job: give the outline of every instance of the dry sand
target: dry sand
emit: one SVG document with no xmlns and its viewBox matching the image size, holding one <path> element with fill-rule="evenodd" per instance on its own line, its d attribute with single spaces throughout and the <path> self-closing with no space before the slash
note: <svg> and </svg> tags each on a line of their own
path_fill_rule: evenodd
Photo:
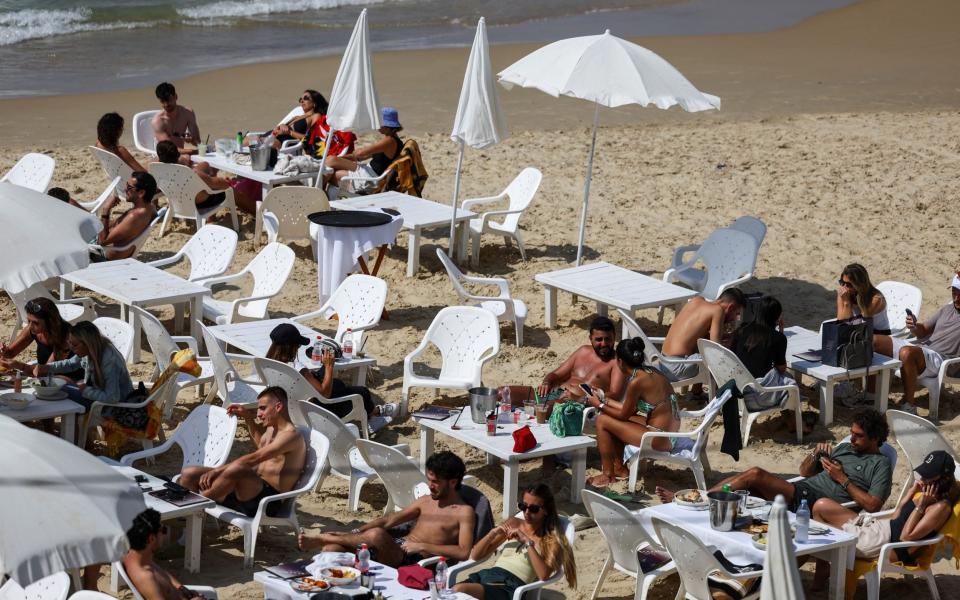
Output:
<svg viewBox="0 0 960 600">
<path fill-rule="evenodd" d="M 684 71 L 697 86 L 724 98 L 724 111 L 705 115 L 634 109 L 603 112 L 606 126 L 599 135 L 586 260 L 602 259 L 646 273 L 662 273 L 675 246 L 701 240 L 713 229 L 745 213 L 759 216 L 770 226 L 754 278 L 745 288 L 771 293 L 783 301 L 787 322 L 813 328 L 834 314 L 834 283 L 843 264 L 856 261 L 866 264 L 874 280 L 909 281 L 924 290 L 924 318 L 950 299 L 947 285 L 957 259 L 958 222 L 951 207 L 960 190 L 956 174 L 960 156 L 960 76 L 956 70 L 958 5 L 948 0 L 870 0 L 776 32 L 747 35 L 643 40 Z M 501 353 L 485 370 L 485 384 L 535 383 L 587 338 L 584 329 L 595 307 L 560 299 L 560 328 L 544 330 L 542 288 L 532 280 L 536 273 L 568 266 L 574 257 L 590 107 L 571 100 L 555 100 L 535 92 L 501 92 L 513 137 L 493 150 L 467 153 L 463 183 L 464 198 L 498 192 L 526 164 L 543 170 L 543 185 L 523 224 L 528 245 L 528 261 L 496 238 L 485 238 L 478 273 L 508 277 L 514 292 L 531 306 L 523 348 L 514 346 L 512 326 L 503 325 Z M 0 152 L 0 173 L 26 151 L 46 151 L 58 159 L 54 182 L 83 198 L 95 197 L 107 180 L 83 146 L 91 142 L 98 114 L 115 109 L 126 115 L 154 106 L 150 89 L 102 95 L 0 102 L 0 121 L 6 143 Z M 409 134 L 419 139 L 430 174 L 426 197 L 448 201 L 456 155 L 446 133 L 455 106 L 466 50 L 384 53 L 375 58 L 381 99 L 399 106 Z M 198 110 L 203 130 L 224 135 L 241 123 L 253 129 L 280 116 L 303 87 L 331 81 L 336 62 L 328 59 L 230 69 L 178 81 L 182 99 Z M 456 300 L 433 252 L 447 243 L 443 230 L 424 236 L 420 273 L 404 278 L 406 248 L 394 246 L 380 274 L 390 283 L 390 318 L 371 334 L 368 349 L 380 362 L 373 393 L 385 401 L 399 400 L 403 357 L 415 347 L 436 311 Z M 795 445 L 781 417 L 760 420 L 738 464 L 719 452 L 717 430 L 708 449 L 714 470 L 710 481 L 757 464 L 791 477 L 810 444 L 846 436 L 853 411 L 838 408 L 836 422 Z M 206 523 L 202 570 L 197 576 L 183 572 L 179 558 L 164 563 L 185 581 L 215 585 L 228 598 L 260 598 L 263 592 L 241 566 L 239 535 Z M 359 514 L 346 511 L 346 483 L 330 477 L 320 491 L 300 501 L 300 514 L 305 527 L 352 526 L 380 515 L 385 499 L 381 485 L 366 486 Z M 298 260 L 289 284 L 270 307 L 275 316 L 299 314 L 316 308 L 316 270 L 307 246 L 296 246 Z M 588 598 L 607 552 L 596 528 L 579 532 L 576 550 L 581 583 L 575 593 L 558 587 L 551 597 Z M 498 510 L 503 476 L 499 467 L 485 465 L 480 453 L 454 445 Z M 257 562 L 260 567 L 298 557 L 292 534 L 267 531 L 258 544 Z M 649 496 L 656 484 L 687 487 L 693 483 L 690 473 L 654 464 L 638 486 L 639 505 L 657 502 Z M 181 221 L 164 238 L 151 237 L 140 257 L 146 261 L 171 254 L 194 230 Z M 942 430 L 953 443 L 959 442 L 957 390 L 947 390 L 941 397 Z M 614 573 L 603 587 L 602 597 L 632 598 L 634 580 Z M 409 421 L 390 427 L 377 440 L 417 444 L 416 425 Z M 948 560 L 935 565 L 944 597 L 960 592 L 960 584 Z M 235 269 L 253 256 L 252 221 L 245 217 Z M 561 471 L 550 479 L 566 513 L 584 511 L 566 501 L 570 473 Z M 883 595 L 920 591 L 921 583 L 885 579 Z M 530 47 L 495 47 L 494 64 L 503 67 Z M 642 311 L 639 318 L 650 334 L 662 334 L 653 311 Z M 673 598 L 676 578 L 654 588 L 653 598 Z M 521 474 L 521 486 L 542 479 L 532 463 Z M 9 329 L 14 321 L 11 303 L 1 303 L 0 318 Z M 134 371 L 139 378 L 148 376 L 153 360 L 148 353 Z M 894 498 L 909 469 L 901 463 L 895 472 Z M 100 314 L 116 316 L 118 308 L 98 297 Z M 184 393 L 177 415 L 181 418 L 196 400 Z M 412 396 L 412 407 L 433 399 L 424 392 Z M 160 463 L 160 469 L 176 469 L 177 457 Z M 600 463 L 594 451 L 588 462 L 593 474 Z M 927 396 L 921 391 L 917 402 L 925 415 Z M 250 449 L 244 435 L 234 453 Z M 812 574 L 807 566 L 802 576 L 809 587 Z M 891 401 L 901 398 L 897 383 Z"/>
</svg>

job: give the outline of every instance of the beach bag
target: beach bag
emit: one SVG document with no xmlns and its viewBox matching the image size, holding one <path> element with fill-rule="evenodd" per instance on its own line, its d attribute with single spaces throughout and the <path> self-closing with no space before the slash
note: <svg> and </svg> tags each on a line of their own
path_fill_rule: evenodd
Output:
<svg viewBox="0 0 960 600">
<path fill-rule="evenodd" d="M 872 320 L 857 317 L 849 319 L 825 321 L 822 326 L 822 364 L 843 368 L 849 370 L 866 367 L 872 364 L 873 356 L 873 333 Z"/>
<path fill-rule="evenodd" d="M 552 412 L 549 419 L 549 426 L 551 433 L 558 437 L 576 436 L 581 435 L 582 431 L 584 405 L 577 402 L 564 402 L 554 405 Z"/>
</svg>

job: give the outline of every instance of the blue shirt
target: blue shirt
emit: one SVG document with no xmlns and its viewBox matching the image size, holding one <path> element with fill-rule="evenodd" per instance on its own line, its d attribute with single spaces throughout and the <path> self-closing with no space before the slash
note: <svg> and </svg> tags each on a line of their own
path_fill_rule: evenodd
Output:
<svg viewBox="0 0 960 600">
<path fill-rule="evenodd" d="M 103 386 L 96 385 L 96 372 L 88 357 L 73 356 L 67 359 L 51 362 L 47 366 L 51 373 L 66 373 L 80 369 L 84 369 L 84 382 L 86 386 L 82 393 L 83 397 L 89 400 L 109 404 L 115 404 L 124 401 L 133 390 L 133 385 L 123 357 L 113 345 L 107 345 L 100 359 L 100 364 L 103 376 Z"/>
</svg>

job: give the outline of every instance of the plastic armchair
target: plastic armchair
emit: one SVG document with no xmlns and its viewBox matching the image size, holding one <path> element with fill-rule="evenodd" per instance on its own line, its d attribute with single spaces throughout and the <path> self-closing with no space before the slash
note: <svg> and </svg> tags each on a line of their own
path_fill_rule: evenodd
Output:
<svg viewBox="0 0 960 600">
<path fill-rule="evenodd" d="M 407 414 L 409 390 L 414 387 L 433 387 L 439 394 L 439 389 L 459 389 L 466 390 L 480 385 L 484 365 L 495 357 L 500 351 L 499 325 L 496 317 L 488 311 L 478 307 L 459 306 L 442 308 L 432 322 L 419 346 L 404 358 L 404 365 L 401 404 L 401 414 Z M 436 345 L 441 354 L 440 374 L 436 378 L 418 375 L 413 370 L 413 361 L 424 353 L 430 344 Z"/>
<path fill-rule="evenodd" d="M 339 192 L 340 196 L 348 197 L 381 191 L 385 186 L 394 173 L 394 168 L 387 168 L 384 172 L 377 176 L 373 177 L 364 176 L 355 174 L 355 172 L 342 177 L 340 181 Z M 356 184 L 362 184 L 366 192 L 356 192 Z M 318 183 L 323 180 L 321 176 L 317 178 Z M 349 187 L 344 183 L 348 181 L 351 185 Z"/>
<path fill-rule="evenodd" d="M 895 337 L 904 337 L 910 333 L 906 328 L 906 309 L 910 310 L 914 315 L 919 316 L 922 305 L 922 290 L 910 284 L 894 281 L 882 281 L 876 287 L 883 295 L 886 301 L 886 307 L 885 311 L 891 330 L 891 335 Z"/>
<path fill-rule="evenodd" d="M 232 360 L 239 361 L 253 362 L 253 358 L 246 355 L 228 355 L 221 347 L 218 340 L 205 326 L 201 324 L 202 337 L 213 369 L 215 385 L 207 395 L 204 402 L 209 403 L 215 398 L 219 398 L 225 408 L 232 404 L 249 405 L 256 402 L 257 396 L 266 386 L 258 379 L 246 379 L 241 376 L 234 366 Z"/>
<path fill-rule="evenodd" d="M 196 361 L 201 368 L 201 373 L 198 378 L 186 373 L 178 372 L 175 378 L 177 390 L 175 396 L 186 387 L 198 386 L 197 393 L 198 397 L 203 394 L 203 386 L 214 381 L 213 366 L 209 358 L 200 355 L 197 342 L 194 338 L 187 336 L 171 336 L 161 322 L 151 312 L 133 305 L 130 310 L 135 312 L 140 320 L 141 328 L 145 336 L 156 363 L 154 377 L 164 371 L 171 363 L 171 358 L 180 348 L 179 343 L 193 350 Z M 164 414 L 164 418 L 168 419 L 172 416 Z"/>
<path fill-rule="evenodd" d="M 637 554 L 640 549 L 648 547 L 662 549 L 643 527 L 638 518 L 623 505 L 590 490 L 583 489 L 581 493 L 582 501 L 589 515 L 594 519 L 608 547 L 608 555 L 599 574 L 598 579 L 590 598 L 595 600 L 607 575 L 614 569 L 637 579 L 634 600 L 644 600 L 653 583 L 676 572 L 676 567 L 673 561 L 644 574 L 640 568 Z"/>
<path fill-rule="evenodd" d="M 41 578 L 23 588 L 15 581 L 8 579 L 0 588 L 0 598 L 7 600 L 66 600 L 69 593 L 71 581 L 69 575 L 65 572 L 61 572 Z"/>
<path fill-rule="evenodd" d="M 89 431 L 102 425 L 106 418 L 103 414 L 104 408 L 116 408 L 131 409 L 144 408 L 151 404 L 158 406 L 164 415 L 172 413 L 172 405 L 175 401 L 175 378 L 171 377 L 158 386 L 154 386 L 150 391 L 146 399 L 137 403 L 118 402 L 114 403 L 93 402 L 87 413 L 87 417 L 81 431 L 78 446 L 82 448 L 85 447 Z M 148 438 L 138 438 L 145 450 L 153 449 L 153 440 Z M 165 442 L 165 436 L 162 428 L 160 428 L 157 435 L 160 442 Z"/>
<path fill-rule="evenodd" d="M 287 280 L 295 262 L 295 253 L 287 246 L 275 242 L 267 245 L 240 271 L 234 274 L 219 276 L 205 279 L 198 283 L 212 289 L 213 285 L 241 280 L 249 274 L 254 278 L 254 284 L 249 296 L 231 300 L 219 300 L 211 296 L 203 296 L 203 317 L 219 324 L 227 324 L 269 318 L 267 308 L 270 299 L 279 294 Z"/>
<path fill-rule="evenodd" d="M 115 194 L 120 196 L 122 200 L 126 198 L 119 195 L 119 190 L 124 188 L 120 184 L 123 180 L 118 176 L 113 179 L 96 199 L 91 201 L 86 201 L 74 200 L 84 209 L 91 213 L 96 213 L 100 208 L 109 198 Z"/>
<path fill-rule="evenodd" d="M 727 228 L 731 229 L 741 231 L 750 235 L 756 240 L 758 250 L 762 246 L 767 230 L 766 224 L 758 218 L 750 216 L 740 216 Z M 671 268 L 676 268 L 686 262 L 686 254 L 699 250 L 701 246 L 700 244 L 683 245 L 675 249 L 671 264 Z"/>
<path fill-rule="evenodd" d="M 500 320 L 514 322 L 517 347 L 522 346 L 523 338 L 523 328 L 527 313 L 527 306 L 522 300 L 512 298 L 507 280 L 499 277 L 480 277 L 464 275 L 442 249 L 438 248 L 436 252 L 438 257 L 445 268 L 457 294 L 463 303 L 472 303 L 491 312 Z M 476 285 L 496 286 L 500 292 L 497 296 L 483 296 L 470 293 L 461 282 Z"/>
<path fill-rule="evenodd" d="M 55 167 L 55 160 L 51 157 L 44 154 L 34 153 L 27 153 L 0 179 L 0 181 L 9 183 L 37 191 L 45 194 L 52 178 Z"/>
<path fill-rule="evenodd" d="M 193 282 L 221 275 L 225 272 L 232 262 L 235 255 L 238 241 L 238 236 L 236 232 L 228 228 L 217 225 L 208 225 L 196 232 L 181 249 L 171 256 L 145 263 L 154 267 L 162 267 L 174 264 L 185 258 L 190 262 L 190 271 L 186 279 Z"/>
<path fill-rule="evenodd" d="M 125 182 L 132 176 L 133 169 L 128 165 L 117 155 L 109 151 L 93 146 L 87 146 L 90 153 L 99 163 L 107 176 L 112 179 L 118 177 Z M 121 200 L 126 200 L 125 188 L 122 187 L 116 191 Z"/>
<path fill-rule="evenodd" d="M 558 571 L 546 579 L 523 585 L 516 589 L 513 596 L 513 600 L 539 600 L 541 589 L 559 582 L 564 578 L 564 571 L 562 567 Z M 483 560 L 476 560 L 470 559 L 459 562 L 448 569 L 448 589 L 452 589 L 458 576 L 466 571 L 470 570 L 483 563 L 502 551 L 502 545 L 494 554 Z M 565 517 L 559 516 L 560 526 L 571 548 L 575 546 L 576 535 L 575 526 Z M 522 520 L 524 516 L 520 513 L 514 516 Z"/>
<path fill-rule="evenodd" d="M 342 281 L 324 305 L 315 311 L 294 317 L 295 322 L 304 322 L 317 318 L 327 318 L 335 313 L 338 319 L 337 329 L 334 338 L 340 344 L 347 329 L 352 329 L 354 349 L 362 348 L 362 339 L 366 332 L 379 324 L 384 311 L 388 287 L 386 281 L 378 277 L 362 274 L 352 274 Z"/>
<path fill-rule="evenodd" d="M 122 320 L 110 317 L 97 317 L 92 321 L 103 337 L 107 338 L 116 348 L 128 363 L 131 362 L 134 342 L 134 329 L 130 324 Z"/>
<path fill-rule="evenodd" d="M 678 390 L 696 384 L 706 385 L 709 389 L 709 396 L 713 397 L 715 393 L 715 385 L 709 371 L 704 365 L 702 359 L 692 359 L 668 357 L 662 354 L 658 348 L 663 346 L 665 337 L 648 337 L 643 330 L 632 316 L 628 312 L 618 309 L 622 328 L 622 340 L 631 337 L 640 337 L 644 343 L 644 361 L 651 365 L 664 364 L 685 365 L 698 364 L 699 368 L 697 374 L 689 378 L 671 381 L 674 388 Z M 671 378 L 670 373 L 664 373 L 665 377 Z"/>
<path fill-rule="evenodd" d="M 801 407 L 801 399 L 798 385 L 771 386 L 765 387 L 760 384 L 732 351 L 717 343 L 701 338 L 698 342 L 698 348 L 705 364 L 715 382 L 725 382 L 733 379 L 740 390 L 752 389 L 759 394 L 783 391 L 787 391 L 787 397 L 781 404 L 764 410 L 753 412 L 748 411 L 743 399 L 739 399 L 741 419 L 741 429 L 744 447 L 748 445 L 750 428 L 759 416 L 785 410 L 793 410 L 795 414 L 796 438 L 798 443 L 802 442 L 803 433 Z"/>
<path fill-rule="evenodd" d="M 215 190 L 211 188 L 189 167 L 178 164 L 152 163 L 149 167 L 149 171 L 156 179 L 158 187 L 167 198 L 169 210 L 166 215 L 159 234 L 161 238 L 173 218 L 190 219 L 194 220 L 198 231 L 204 226 L 208 217 L 223 209 L 229 210 L 234 230 L 239 230 L 238 218 L 233 189 Z M 197 207 L 196 197 L 201 192 L 212 194 L 225 193 L 225 200 L 216 206 L 204 210 Z"/>
<path fill-rule="evenodd" d="M 256 513 L 252 518 L 221 505 L 206 509 L 207 514 L 236 527 L 242 530 L 244 542 L 244 568 L 252 567 L 256 543 L 260 527 L 265 526 L 285 526 L 299 533 L 299 525 L 296 509 L 296 498 L 311 492 L 321 484 L 329 454 L 330 442 L 324 435 L 317 431 L 302 427 L 298 429 L 307 443 L 307 455 L 303 471 L 291 490 L 265 497 L 260 502 Z M 274 516 L 267 516 L 267 506 L 281 502 Z"/>
<path fill-rule="evenodd" d="M 525 247 L 519 227 L 520 218 L 535 196 L 542 179 L 542 173 L 536 168 L 528 167 L 523 169 L 511 183 L 499 195 L 465 200 L 461 206 L 464 210 L 473 210 L 476 206 L 509 200 L 507 209 L 484 212 L 469 222 L 471 241 L 471 265 L 478 266 L 479 260 L 481 237 L 485 233 L 503 236 L 508 247 L 511 238 L 516 241 L 522 260 L 526 260 Z M 503 217 L 501 222 L 492 219 Z"/>
<path fill-rule="evenodd" d="M 357 439 L 355 444 L 364 462 L 377 474 L 387 491 L 388 499 L 384 509 L 384 516 L 394 511 L 404 509 L 420 496 L 417 492 L 418 486 L 427 485 L 427 480 L 414 459 L 404 453 L 396 446 L 389 446 L 372 441 Z"/>
<path fill-rule="evenodd" d="M 112 568 L 119 576 L 124 583 L 130 590 L 135 600 L 145 600 L 139 592 L 134 586 L 121 561 L 117 561 L 112 564 Z M 194 591 L 202 595 L 207 599 L 214 600 L 218 598 L 217 592 L 213 587 L 206 586 L 186 585 L 187 589 Z M 79 592 L 70 598 L 70 600 L 76 598 Z M 107 598 L 113 598 L 108 595 Z"/>
<path fill-rule="evenodd" d="M 152 156 L 156 156 L 156 146 L 157 142 L 152 125 L 152 120 L 159 110 L 149 110 L 140 112 L 135 114 L 132 120 L 132 133 L 135 147 L 142 152 Z"/>
<path fill-rule="evenodd" d="M 316 242 L 310 234 L 310 222 L 307 217 L 311 213 L 330 210 L 329 201 L 325 193 L 317 188 L 306 186 L 284 186 L 271 189 L 263 200 L 257 202 L 254 241 L 255 246 L 259 246 L 261 241 L 261 232 L 266 231 L 268 242 L 300 240 L 310 240 L 312 248 Z"/>
<path fill-rule="evenodd" d="M 909 469 L 898 499 L 895 505 L 898 506 L 912 486 L 914 479 L 913 469 L 920 465 L 929 453 L 936 450 L 946 451 L 959 464 L 957 453 L 952 446 L 943 436 L 937 426 L 923 417 L 897 410 L 888 410 L 885 414 L 890 429 L 897 443 L 906 456 L 909 464 Z M 955 474 L 960 475 L 960 467 Z"/>
<path fill-rule="evenodd" d="M 939 371 L 936 377 L 918 377 L 917 383 L 928 390 L 929 396 L 929 410 L 928 415 L 931 420 L 937 420 L 939 415 L 939 401 L 942 389 L 945 385 L 949 384 L 960 385 L 960 357 L 956 358 L 945 359 L 941 364 Z M 900 369 L 895 372 L 900 376 Z"/>
<path fill-rule="evenodd" d="M 91 297 L 81 297 L 64 300 L 59 300 L 53 297 L 49 290 L 41 283 L 37 283 L 19 292 L 7 292 L 16 307 L 18 319 L 21 326 L 25 326 L 27 322 L 26 304 L 31 300 L 42 297 L 55 303 L 62 319 L 72 324 L 84 320 L 92 321 L 96 318 L 95 303 Z M 13 331 L 14 337 L 17 332 Z"/>
<path fill-rule="evenodd" d="M 149 235 L 153 229 L 158 223 L 162 222 L 169 209 L 165 207 L 159 210 L 154 218 L 142 232 L 133 240 L 127 244 L 123 245 L 119 245 L 103 246 L 104 249 L 116 252 L 120 252 L 133 251 L 128 258 L 135 258 L 149 237 Z M 97 246 L 95 243 L 93 246 Z"/>
</svg>

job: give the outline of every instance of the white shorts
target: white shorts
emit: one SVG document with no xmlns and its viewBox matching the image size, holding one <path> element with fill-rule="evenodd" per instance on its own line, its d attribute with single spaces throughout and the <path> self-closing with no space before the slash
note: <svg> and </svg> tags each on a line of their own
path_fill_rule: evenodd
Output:
<svg viewBox="0 0 960 600">
<path fill-rule="evenodd" d="M 909 346 L 914 346 L 920 348 L 923 352 L 925 363 L 925 370 L 918 376 L 921 378 L 935 378 L 939 376 L 940 368 L 944 359 L 942 355 L 925 345 L 909 342 L 900 338 L 892 338 L 894 358 L 899 359 L 900 350 L 904 347 Z"/>
<path fill-rule="evenodd" d="M 891 536 L 890 520 L 877 518 L 867 517 L 865 513 L 861 514 L 841 526 L 843 531 L 857 537 L 855 554 L 857 558 L 866 559 L 874 559 L 878 556 L 883 545 L 890 542 Z"/>
<path fill-rule="evenodd" d="M 368 163 L 359 163 L 357 169 L 350 174 L 353 176 L 363 178 L 359 180 L 348 180 L 350 183 L 354 192 L 365 192 L 371 190 L 376 186 L 375 182 L 371 181 L 379 176 Z"/>
<path fill-rule="evenodd" d="M 659 370 L 672 382 L 683 380 L 696 376 L 699 372 L 701 364 L 697 363 L 681 363 L 665 361 L 661 361 L 658 365 Z M 688 356 L 674 356 L 662 355 L 666 359 L 687 360 L 694 361 L 702 359 L 700 355 L 696 353 Z"/>
</svg>

